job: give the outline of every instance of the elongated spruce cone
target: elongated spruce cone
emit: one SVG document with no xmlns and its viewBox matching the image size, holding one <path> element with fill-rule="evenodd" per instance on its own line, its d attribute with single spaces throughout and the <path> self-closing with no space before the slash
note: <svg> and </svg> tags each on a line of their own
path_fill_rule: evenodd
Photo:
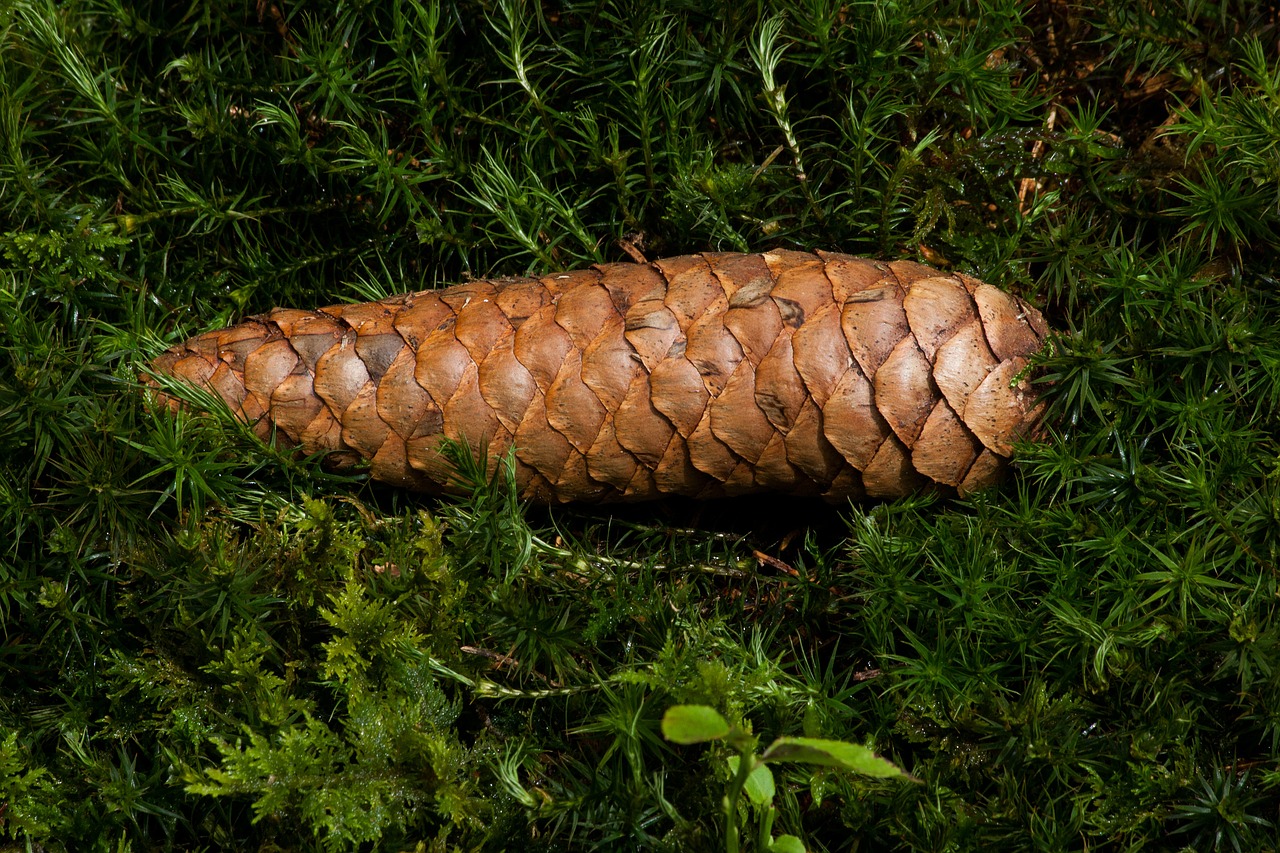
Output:
<svg viewBox="0 0 1280 853">
<path fill-rule="evenodd" d="M 1034 430 L 1041 408 L 1021 373 L 1048 333 L 1039 311 L 992 286 L 909 262 L 883 263 L 839 254 L 774 251 L 761 254 L 708 254 L 671 258 L 646 265 L 612 264 L 538 278 L 481 281 L 369 303 L 305 310 L 279 309 L 173 347 L 154 362 L 153 369 L 214 390 L 262 436 L 298 445 L 307 452 L 332 451 L 340 464 L 368 459 L 373 478 L 413 488 L 443 491 L 452 471 L 439 452 L 443 436 L 487 447 L 491 468 L 513 443 L 522 495 L 537 501 L 638 500 L 673 494 L 708 497 L 770 490 L 831 497 L 896 497 L 933 482 L 967 492 L 993 482 L 1016 439 Z"/>
</svg>

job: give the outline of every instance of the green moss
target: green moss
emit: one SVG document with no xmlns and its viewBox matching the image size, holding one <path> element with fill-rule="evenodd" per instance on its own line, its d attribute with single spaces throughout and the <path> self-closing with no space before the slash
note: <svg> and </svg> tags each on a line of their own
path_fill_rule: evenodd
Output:
<svg viewBox="0 0 1280 853">
<path fill-rule="evenodd" d="M 659 723 L 671 704 L 706 704 L 765 744 L 782 735 L 866 742 L 922 781 L 903 785 L 779 764 L 776 828 L 815 850 L 1276 849 L 1280 802 L 1280 588 L 1279 64 L 1274 22 L 1251 2 L 1062 4 L 966 3 L 348 3 L 290 4 L 16 0 L 0 7 L 0 839 L 16 849 L 723 850 L 724 750 L 667 744 Z M 548 271 L 626 257 L 619 240 L 652 256 L 699 250 L 817 247 L 950 265 L 1041 304 L 1059 334 L 1038 364 L 1051 408 L 1045 441 L 1024 447 L 1008 483 L 960 502 L 921 496 L 889 504 L 830 508 L 768 499 L 598 510 L 521 508 L 507 482 L 459 465 L 469 497 L 445 502 L 399 493 L 259 445 L 225 410 L 176 418 L 145 412 L 135 375 L 166 344 L 271 307 L 359 299 L 481 276 Z"/>
</svg>

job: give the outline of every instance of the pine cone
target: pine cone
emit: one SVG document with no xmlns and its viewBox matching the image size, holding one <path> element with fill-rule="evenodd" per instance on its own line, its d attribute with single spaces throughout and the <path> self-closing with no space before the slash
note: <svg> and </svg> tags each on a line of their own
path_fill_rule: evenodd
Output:
<svg viewBox="0 0 1280 853">
<path fill-rule="evenodd" d="M 1042 409 L 1022 373 L 1048 332 L 1040 312 L 992 286 L 909 262 L 883 263 L 839 254 L 778 251 L 761 254 L 707 254 L 670 258 L 645 265 L 611 264 L 537 278 L 482 281 L 361 304 L 309 310 L 279 309 L 173 347 L 154 362 L 154 370 L 215 391 L 260 434 L 349 465 L 365 458 L 377 480 L 428 491 L 447 491 L 453 468 L 439 453 L 444 436 L 486 450 L 491 470 L 513 444 L 521 496 L 538 502 L 639 500 L 668 495 L 709 497 L 767 491 L 842 498 L 900 496 L 932 483 L 968 492 L 993 482 L 1017 439 L 1033 432 Z"/>
</svg>

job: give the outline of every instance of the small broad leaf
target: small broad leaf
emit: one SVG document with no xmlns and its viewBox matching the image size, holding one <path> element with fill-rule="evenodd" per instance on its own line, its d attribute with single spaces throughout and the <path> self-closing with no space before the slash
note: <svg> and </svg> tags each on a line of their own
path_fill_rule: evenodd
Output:
<svg viewBox="0 0 1280 853">
<path fill-rule="evenodd" d="M 757 806 L 765 806 L 771 802 L 776 792 L 774 778 L 772 772 L 767 765 L 760 763 L 751 772 L 748 776 L 743 789 L 751 803 Z M 730 772 L 736 775 L 740 764 L 740 756 L 732 756 L 727 759 Z"/>
<path fill-rule="evenodd" d="M 807 853 L 806 849 L 802 842 L 797 836 L 786 834 L 773 839 L 769 847 L 770 853 Z"/>
<path fill-rule="evenodd" d="M 867 747 L 842 741 L 799 737 L 783 737 L 774 742 L 761 757 L 764 761 L 771 762 L 789 761 L 841 768 L 877 778 L 891 778 L 909 775 L 894 764 L 879 757 Z"/>
<path fill-rule="evenodd" d="M 703 705 L 676 705 L 668 709 L 664 715 L 661 726 L 664 737 L 670 741 L 682 744 L 692 744 L 720 739 L 729 734 L 730 728 L 726 719 L 712 707 Z"/>
</svg>

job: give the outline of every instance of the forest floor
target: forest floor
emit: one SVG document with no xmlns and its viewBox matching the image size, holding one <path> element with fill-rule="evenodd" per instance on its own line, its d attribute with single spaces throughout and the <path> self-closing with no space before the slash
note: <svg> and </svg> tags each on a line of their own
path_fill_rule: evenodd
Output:
<svg viewBox="0 0 1280 853">
<path fill-rule="evenodd" d="M 732 2 L 213 2 L 0 0 L 0 850 L 727 850 L 763 850 L 784 833 L 809 850 L 1277 850 L 1280 789 L 1280 38 L 1275 12 L 1258 2 Z M 137 376 L 165 346 L 269 308 L 361 300 L 478 277 L 546 272 L 645 255 L 784 247 L 911 259 L 975 276 L 1041 306 L 1056 334 L 1035 367 L 1048 404 L 1046 436 L 1022 447 L 1003 484 L 963 499 L 934 494 L 839 507 L 779 496 L 606 508 L 522 507 L 500 480 L 450 500 L 403 493 L 263 445 L 228 419 L 147 411 Z M 679 745 L 663 737 L 662 715 L 675 704 L 712 706 L 750 747 L 794 735 L 865 744 L 912 776 L 884 780 L 809 764 L 775 763 L 776 794 L 724 813 L 732 744 Z"/>
</svg>

